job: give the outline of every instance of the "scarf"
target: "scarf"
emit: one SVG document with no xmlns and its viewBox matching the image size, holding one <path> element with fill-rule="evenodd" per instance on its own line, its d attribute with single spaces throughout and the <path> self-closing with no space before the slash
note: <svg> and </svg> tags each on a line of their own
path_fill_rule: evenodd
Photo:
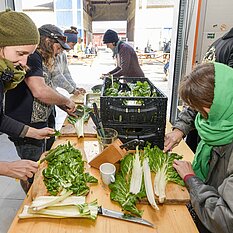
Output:
<svg viewBox="0 0 233 233">
<path fill-rule="evenodd" d="M 16 67 L 15 68 L 13 63 L 6 59 L 1 58 L 0 61 L 0 77 L 4 85 L 4 92 L 5 92 L 16 87 L 24 78 L 26 73 L 24 69 L 23 68 L 19 66 Z"/>
<path fill-rule="evenodd" d="M 211 153 L 214 146 L 220 146 L 228 144 L 233 141 L 233 69 L 223 64 L 218 63 L 214 63 L 215 73 L 215 79 L 214 98 L 210 110 L 208 114 L 208 119 L 204 119 L 199 112 L 197 115 L 195 121 L 195 125 L 201 140 L 198 145 L 194 160 L 192 165 L 195 173 L 198 177 L 204 181 L 206 180 L 209 170 L 209 162 L 211 158 Z"/>
<path fill-rule="evenodd" d="M 119 40 L 116 45 L 115 48 L 112 49 L 113 53 L 113 58 L 115 58 L 119 52 L 120 48 L 118 47 L 123 43 L 125 42 Z"/>
</svg>

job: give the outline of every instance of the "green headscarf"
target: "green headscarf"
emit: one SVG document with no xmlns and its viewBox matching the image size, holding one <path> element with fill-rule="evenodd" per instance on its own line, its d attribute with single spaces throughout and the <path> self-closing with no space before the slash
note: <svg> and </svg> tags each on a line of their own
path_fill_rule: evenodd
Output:
<svg viewBox="0 0 233 233">
<path fill-rule="evenodd" d="M 24 69 L 20 67 L 15 68 L 13 63 L 6 59 L 0 58 L 0 78 L 2 79 L 4 86 L 4 92 L 6 92 L 8 90 L 15 88 L 24 78 L 26 73 Z M 4 80 L 3 76 L 5 72 L 6 73 L 8 73 L 11 72 L 12 74 L 12 78 L 9 80 Z"/>
<path fill-rule="evenodd" d="M 215 83 L 213 104 L 211 106 L 210 111 L 208 114 L 208 119 L 203 118 L 199 112 L 197 115 L 195 121 L 195 125 L 201 140 L 198 145 L 193 163 L 193 168 L 196 175 L 201 179 L 205 181 L 207 177 L 209 169 L 209 161 L 211 157 L 211 153 L 214 146 L 219 146 L 228 144 L 233 141 L 233 69 L 223 64 L 218 63 L 214 63 L 215 73 Z"/>
</svg>

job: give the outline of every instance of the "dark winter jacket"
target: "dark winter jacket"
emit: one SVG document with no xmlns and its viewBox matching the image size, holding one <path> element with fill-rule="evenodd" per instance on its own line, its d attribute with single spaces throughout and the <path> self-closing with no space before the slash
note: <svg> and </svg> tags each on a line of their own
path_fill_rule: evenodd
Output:
<svg viewBox="0 0 233 233">
<path fill-rule="evenodd" d="M 222 37 L 217 40 L 211 45 L 203 59 L 204 63 L 206 61 L 214 61 L 222 63 L 227 65 L 231 67 L 233 67 L 233 28 Z"/>
</svg>

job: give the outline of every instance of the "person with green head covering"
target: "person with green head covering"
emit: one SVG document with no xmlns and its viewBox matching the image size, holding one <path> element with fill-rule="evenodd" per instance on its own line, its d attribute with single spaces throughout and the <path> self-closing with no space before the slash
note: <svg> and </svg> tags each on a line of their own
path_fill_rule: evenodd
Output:
<svg viewBox="0 0 233 233">
<path fill-rule="evenodd" d="M 191 205 L 190 208 L 192 215 L 195 215 L 195 221 L 200 232 L 205 233 L 209 232 L 216 233 L 233 233 L 233 69 L 221 63 L 207 63 L 196 66 L 192 72 L 182 80 L 180 87 L 180 95 L 183 101 L 190 107 L 198 112 L 195 121 L 195 126 L 200 136 L 201 140 L 197 148 L 193 163 L 182 161 L 174 161 L 173 166 L 184 180 L 190 194 Z"/>
<path fill-rule="evenodd" d="M 4 93 L 16 87 L 19 83 L 23 81 L 25 74 L 25 68 L 28 56 L 34 52 L 39 42 L 39 34 L 36 25 L 26 14 L 7 10 L 0 13 L 0 131 L 14 137 L 26 138 L 27 137 L 39 139 L 49 138 L 49 135 L 54 134 L 54 130 L 49 128 L 37 129 L 28 126 L 5 115 L 3 109 L 3 105 Z M 0 175 L 4 175 L 22 180 L 26 180 L 31 177 L 37 171 L 38 165 L 36 162 L 25 160 L 18 160 L 20 161 L 8 162 L 0 162 Z"/>
</svg>

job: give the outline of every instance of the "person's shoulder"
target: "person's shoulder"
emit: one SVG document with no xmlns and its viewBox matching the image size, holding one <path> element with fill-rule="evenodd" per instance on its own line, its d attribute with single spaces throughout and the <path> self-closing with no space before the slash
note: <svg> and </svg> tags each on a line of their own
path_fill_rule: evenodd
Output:
<svg viewBox="0 0 233 233">
<path fill-rule="evenodd" d="M 39 51 L 36 50 L 35 52 L 28 57 L 28 59 L 34 60 L 34 59 L 38 60 L 42 60 L 42 56 Z"/>
</svg>

